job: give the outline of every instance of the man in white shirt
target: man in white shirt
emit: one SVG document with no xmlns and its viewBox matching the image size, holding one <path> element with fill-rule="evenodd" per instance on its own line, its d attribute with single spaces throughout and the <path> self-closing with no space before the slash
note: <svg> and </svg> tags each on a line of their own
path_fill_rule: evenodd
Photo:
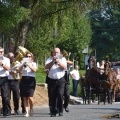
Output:
<svg viewBox="0 0 120 120">
<path fill-rule="evenodd" d="M 20 92 L 19 86 L 19 82 L 20 78 L 19 81 L 16 76 L 15 78 L 15 74 L 17 76 L 18 74 L 19 76 L 19 74 L 16 69 L 17 69 L 17 65 L 20 65 L 20 62 L 17 63 L 14 67 L 13 69 L 12 66 L 13 62 L 14 64 L 14 55 L 11 51 L 9 54 L 8 52 L 8 58 L 10 59 L 11 67 L 10 73 L 8 77 L 9 88 L 10 94 L 11 96 L 11 90 L 13 94 L 12 93 L 13 97 L 14 109 L 14 114 L 20 114 L 19 109 L 19 102 L 20 94 L 19 90 Z"/>
<path fill-rule="evenodd" d="M 9 115 L 11 114 L 7 112 L 9 112 L 7 108 L 7 107 L 9 104 L 9 94 L 8 83 L 8 79 L 9 71 L 8 71 L 10 67 L 10 60 L 6 57 L 4 57 L 4 48 L 0 47 L 0 81 L 1 93 L 2 101 L 3 115 L 5 118 L 8 114 Z"/>
<path fill-rule="evenodd" d="M 53 57 L 48 58 L 46 61 L 45 69 L 49 69 L 49 71 L 48 76 L 51 82 L 50 81 L 51 93 L 51 117 L 55 117 L 57 113 L 57 107 L 59 110 L 59 116 L 63 116 L 63 97 L 64 91 L 65 81 L 64 77 L 65 73 L 65 68 L 66 70 L 67 64 L 66 60 L 60 53 L 60 49 L 58 48 L 54 48 L 53 53 Z M 57 100 L 58 102 L 60 104 L 57 104 Z"/>
<path fill-rule="evenodd" d="M 71 71 L 70 74 L 73 80 L 72 79 L 73 85 L 73 96 L 75 96 L 76 98 L 77 94 L 77 90 L 80 77 L 78 67 L 78 65 L 76 65 L 74 70 Z"/>
</svg>

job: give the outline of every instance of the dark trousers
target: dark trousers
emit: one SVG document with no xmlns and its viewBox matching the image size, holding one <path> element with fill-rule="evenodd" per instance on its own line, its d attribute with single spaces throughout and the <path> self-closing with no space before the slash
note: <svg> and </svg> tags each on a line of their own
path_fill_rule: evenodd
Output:
<svg viewBox="0 0 120 120">
<path fill-rule="evenodd" d="M 6 77 L 0 77 L 0 83 L 1 91 L 2 103 L 3 111 L 3 115 L 7 115 L 9 102 L 10 102 L 9 95 L 9 91 L 8 82 L 8 78 Z"/>
<path fill-rule="evenodd" d="M 64 107 L 67 107 L 69 103 L 70 98 L 69 85 L 68 83 L 65 83 L 64 94 Z"/>
<path fill-rule="evenodd" d="M 50 112 L 51 110 L 51 87 L 52 89 L 51 85 L 51 81 L 50 78 L 47 84 L 48 84 L 48 94 L 49 104 Z"/>
<path fill-rule="evenodd" d="M 14 111 L 20 110 L 19 109 L 19 102 L 20 94 L 19 90 L 20 92 L 19 85 L 19 81 L 17 80 L 8 80 L 9 88 L 10 96 L 11 98 L 11 91 L 13 95 Z"/>
<path fill-rule="evenodd" d="M 67 71 L 65 71 L 65 77 L 64 75 L 65 80 L 65 84 L 64 93 L 64 107 L 67 107 L 68 106 L 70 97 L 69 86 L 70 82 L 69 84 L 69 72 Z"/>
<path fill-rule="evenodd" d="M 73 96 L 77 97 L 75 96 L 77 96 L 77 91 L 79 80 L 73 80 L 75 79 L 72 80 L 73 84 Z"/>
<path fill-rule="evenodd" d="M 58 109 L 59 113 L 63 112 L 63 98 L 64 92 L 65 80 L 63 76 L 61 79 L 57 80 L 49 79 L 51 80 L 50 84 L 49 84 L 51 88 L 50 87 L 51 91 L 51 94 L 50 92 L 51 98 L 51 108 L 52 112 L 51 110 L 52 114 L 56 114 L 56 113 Z"/>
</svg>

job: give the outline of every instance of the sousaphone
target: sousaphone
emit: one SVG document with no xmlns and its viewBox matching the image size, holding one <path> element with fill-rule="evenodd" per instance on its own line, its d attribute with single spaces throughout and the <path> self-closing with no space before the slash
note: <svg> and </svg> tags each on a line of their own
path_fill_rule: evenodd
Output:
<svg viewBox="0 0 120 120">
<path fill-rule="evenodd" d="M 12 70 L 19 68 L 20 66 L 20 64 L 22 60 L 25 56 L 27 54 L 31 52 L 25 48 L 21 46 L 18 46 L 18 48 L 16 52 L 17 55 L 16 56 L 13 63 L 12 62 L 11 70 L 14 69 Z M 12 74 L 14 78 L 14 79 L 18 80 L 21 79 L 22 75 L 19 73 L 12 73 Z"/>
</svg>

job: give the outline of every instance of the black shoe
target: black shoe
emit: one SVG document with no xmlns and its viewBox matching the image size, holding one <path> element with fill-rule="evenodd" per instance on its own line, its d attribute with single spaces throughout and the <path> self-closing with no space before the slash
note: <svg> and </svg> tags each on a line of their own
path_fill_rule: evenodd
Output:
<svg viewBox="0 0 120 120">
<path fill-rule="evenodd" d="M 12 115 L 11 114 L 11 110 L 2 110 L 2 113 L 4 117 Z"/>
<path fill-rule="evenodd" d="M 7 113 L 3 113 L 3 116 L 6 117 L 7 115 Z"/>
<path fill-rule="evenodd" d="M 11 115 L 11 110 L 9 110 L 7 114 L 7 116 Z"/>
<path fill-rule="evenodd" d="M 68 112 L 69 112 L 69 108 L 67 107 L 65 107 L 65 111 Z"/>
<path fill-rule="evenodd" d="M 51 117 L 56 117 L 56 115 L 57 114 L 53 113 L 52 112 Z"/>
<path fill-rule="evenodd" d="M 1 113 L 2 115 L 3 113 L 3 109 L 2 107 L 0 111 Z"/>
<path fill-rule="evenodd" d="M 10 115 L 6 112 L 3 112 L 3 116 L 5 117 Z"/>
<path fill-rule="evenodd" d="M 63 116 L 63 113 L 61 112 L 60 111 L 59 116 Z"/>
<path fill-rule="evenodd" d="M 19 110 L 15 110 L 14 113 L 15 115 L 19 115 L 20 113 L 20 111 Z"/>
<path fill-rule="evenodd" d="M 22 113 L 25 114 L 26 114 L 26 110 L 24 109 L 22 109 Z"/>
</svg>

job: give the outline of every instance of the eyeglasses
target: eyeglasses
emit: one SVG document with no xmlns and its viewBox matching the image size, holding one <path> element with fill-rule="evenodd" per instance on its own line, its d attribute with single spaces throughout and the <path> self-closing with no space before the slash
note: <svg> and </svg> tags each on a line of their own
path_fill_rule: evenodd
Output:
<svg viewBox="0 0 120 120">
<path fill-rule="evenodd" d="M 32 56 L 25 56 L 30 58 Z"/>
</svg>

